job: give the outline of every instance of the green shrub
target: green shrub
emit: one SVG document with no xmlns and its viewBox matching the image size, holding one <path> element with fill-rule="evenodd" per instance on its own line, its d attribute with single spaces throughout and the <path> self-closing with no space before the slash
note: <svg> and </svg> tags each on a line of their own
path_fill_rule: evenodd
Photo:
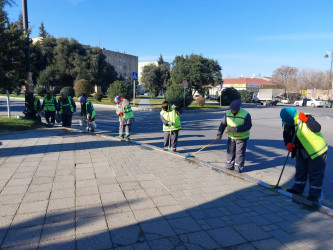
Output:
<svg viewBox="0 0 333 250">
<path fill-rule="evenodd" d="M 13 90 L 10 88 L 2 88 L 4 87 L 0 88 L 0 94 L 7 94 L 6 90 L 7 90 L 9 91 L 9 95 L 10 93 L 11 95 Z"/>
<path fill-rule="evenodd" d="M 36 87 L 34 90 L 34 91 L 36 95 L 44 97 L 46 95 L 47 91 L 44 87 Z"/>
<path fill-rule="evenodd" d="M 55 86 L 53 90 L 53 96 L 55 96 L 59 94 L 60 94 L 61 88 L 60 86 Z"/>
<path fill-rule="evenodd" d="M 102 102 L 101 101 L 103 97 L 104 96 L 100 93 L 96 93 L 95 92 L 94 97 L 98 102 Z"/>
<path fill-rule="evenodd" d="M 21 88 L 20 87 L 16 89 L 15 88 L 14 92 L 16 95 L 20 95 L 21 91 Z"/>
<path fill-rule="evenodd" d="M 128 100 L 131 100 L 132 93 L 132 89 L 130 84 L 126 84 L 125 82 L 121 81 L 116 81 L 108 86 L 110 87 L 108 88 L 106 93 L 111 102 L 114 103 L 114 99 L 116 96 L 120 96 L 123 97 Z"/>
<path fill-rule="evenodd" d="M 60 93 L 62 92 L 66 93 L 67 96 L 71 96 L 73 98 L 75 94 L 75 92 L 73 88 L 71 87 L 65 87 L 61 89 L 60 92 Z"/>
<path fill-rule="evenodd" d="M 185 108 L 184 107 L 184 90 L 182 85 L 178 84 L 171 84 L 173 85 L 169 86 L 164 95 L 166 101 L 168 101 L 171 105 L 174 104 L 177 106 Z M 186 107 L 191 104 L 193 100 L 192 93 L 188 90 L 186 90 L 185 95 L 185 107 Z"/>
<path fill-rule="evenodd" d="M 81 92 L 75 92 L 75 96 L 78 97 L 83 96 L 87 98 L 87 95 L 85 93 Z"/>
<path fill-rule="evenodd" d="M 88 81 L 84 79 L 79 79 L 81 80 L 76 81 L 74 85 L 74 89 L 76 93 L 84 93 L 87 95 L 85 96 L 89 96 L 94 92 L 94 88 L 93 85 L 88 82 Z M 77 94 L 76 96 L 78 96 Z"/>
<path fill-rule="evenodd" d="M 223 106 L 227 106 L 231 104 L 230 103 L 234 100 L 242 98 L 241 97 L 239 93 L 236 89 L 232 88 L 226 88 L 222 90 L 222 92 L 221 96 L 218 97 L 218 101 L 220 104 L 220 99 L 222 95 L 221 105 Z"/>
<path fill-rule="evenodd" d="M 241 97 L 242 103 L 250 103 L 252 99 L 252 95 L 249 91 L 245 90 L 240 90 L 238 91 Z"/>
<path fill-rule="evenodd" d="M 205 102 L 205 98 L 201 97 L 197 97 L 199 98 L 196 98 L 195 103 L 196 101 L 197 106 L 202 107 L 204 106 Z"/>
</svg>

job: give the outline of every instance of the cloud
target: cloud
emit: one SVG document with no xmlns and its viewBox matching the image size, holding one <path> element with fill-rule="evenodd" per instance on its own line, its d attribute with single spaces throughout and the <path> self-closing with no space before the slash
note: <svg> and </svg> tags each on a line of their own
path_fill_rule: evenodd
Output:
<svg viewBox="0 0 333 250">
<path fill-rule="evenodd" d="M 251 39 L 258 41 L 263 41 L 272 40 L 270 41 L 277 40 L 307 40 L 311 39 L 313 40 L 329 39 L 333 39 L 333 33 L 297 33 L 293 34 L 285 34 L 271 35 L 257 36 Z"/>
</svg>

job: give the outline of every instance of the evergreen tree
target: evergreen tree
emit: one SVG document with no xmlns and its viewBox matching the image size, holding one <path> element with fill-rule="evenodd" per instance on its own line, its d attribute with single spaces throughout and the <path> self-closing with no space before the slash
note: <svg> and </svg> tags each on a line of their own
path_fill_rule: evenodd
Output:
<svg viewBox="0 0 333 250">
<path fill-rule="evenodd" d="M 49 36 L 50 36 L 48 32 L 45 30 L 44 23 L 42 22 L 39 28 L 39 35 L 40 37 L 45 38 Z"/>
</svg>

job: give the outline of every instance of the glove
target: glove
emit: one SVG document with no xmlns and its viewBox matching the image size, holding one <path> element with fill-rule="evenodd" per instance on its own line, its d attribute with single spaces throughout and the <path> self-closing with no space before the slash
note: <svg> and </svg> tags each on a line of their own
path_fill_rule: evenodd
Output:
<svg viewBox="0 0 333 250">
<path fill-rule="evenodd" d="M 176 107 L 176 105 L 173 104 L 172 107 L 174 110 Z"/>
<path fill-rule="evenodd" d="M 299 112 L 298 119 L 304 123 L 306 123 L 308 119 L 308 118 L 305 114 L 301 112 L 300 114 Z"/>
<path fill-rule="evenodd" d="M 235 127 L 231 127 L 229 130 L 229 132 L 237 132 L 237 128 Z"/>
<path fill-rule="evenodd" d="M 123 112 L 119 112 L 119 116 L 122 116 L 123 114 Z"/>
<path fill-rule="evenodd" d="M 172 122 L 168 122 L 168 125 L 172 126 L 174 124 Z"/>
<path fill-rule="evenodd" d="M 91 119 L 91 117 L 86 118 L 88 119 L 89 122 Z"/>
<path fill-rule="evenodd" d="M 286 147 L 289 152 L 292 152 L 295 147 L 295 145 L 291 143 L 288 143 Z"/>
</svg>

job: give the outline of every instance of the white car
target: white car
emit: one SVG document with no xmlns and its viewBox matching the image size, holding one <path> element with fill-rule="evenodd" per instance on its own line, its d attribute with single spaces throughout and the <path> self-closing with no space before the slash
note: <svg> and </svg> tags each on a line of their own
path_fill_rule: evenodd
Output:
<svg viewBox="0 0 333 250">
<path fill-rule="evenodd" d="M 326 105 L 325 101 L 323 101 L 320 99 L 308 98 L 307 101 L 306 106 L 317 107 L 324 107 Z M 295 101 L 294 104 L 296 106 L 302 106 L 303 104 L 303 100 L 297 100 L 299 101 Z"/>
<path fill-rule="evenodd" d="M 282 99 L 281 102 L 282 103 L 286 104 L 290 104 L 290 99 L 288 98 L 284 98 L 286 99 Z"/>
</svg>

